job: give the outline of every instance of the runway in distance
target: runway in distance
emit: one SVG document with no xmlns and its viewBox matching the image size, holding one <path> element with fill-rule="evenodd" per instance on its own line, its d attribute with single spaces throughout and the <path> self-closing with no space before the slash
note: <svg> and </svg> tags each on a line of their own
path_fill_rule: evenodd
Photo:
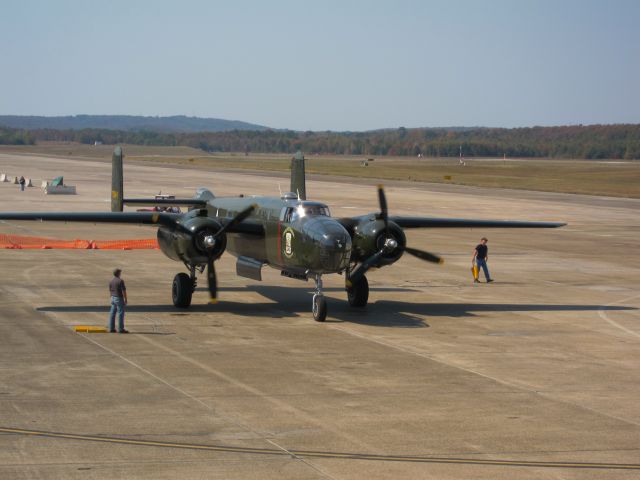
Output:
<svg viewBox="0 0 640 480">
<path fill-rule="evenodd" d="M 323 293 L 322 276 L 326 274 L 344 274 L 347 297 L 350 306 L 358 308 L 366 306 L 370 294 L 366 274 L 369 269 L 392 265 L 406 253 L 426 262 L 442 263 L 441 257 L 436 254 L 408 246 L 404 230 L 414 228 L 553 228 L 565 225 L 557 222 L 536 222 L 397 216 L 389 215 L 383 186 L 378 186 L 379 212 L 352 217 L 333 218 L 327 204 L 306 200 L 305 157 L 299 152 L 292 158 L 290 192 L 277 197 L 253 196 L 217 197 L 207 188 L 198 188 L 192 199 L 123 198 L 123 151 L 118 145 L 113 152 L 112 170 L 111 212 L 0 212 L 0 220 L 20 221 L 25 220 L 156 225 L 159 247 L 166 256 L 185 265 L 188 273 L 182 272 L 175 275 L 172 285 L 172 303 L 179 308 L 189 308 L 197 282 L 197 275 L 206 272 L 210 302 L 217 303 L 217 281 L 215 262 L 227 251 L 237 258 L 236 275 L 262 281 L 262 268 L 266 265 L 279 270 L 283 276 L 303 280 L 314 279 L 315 287 L 312 303 L 313 319 L 324 322 L 327 315 L 327 304 Z M 124 211 L 123 206 L 188 207 L 186 213 L 173 213 L 166 211 Z"/>
</svg>

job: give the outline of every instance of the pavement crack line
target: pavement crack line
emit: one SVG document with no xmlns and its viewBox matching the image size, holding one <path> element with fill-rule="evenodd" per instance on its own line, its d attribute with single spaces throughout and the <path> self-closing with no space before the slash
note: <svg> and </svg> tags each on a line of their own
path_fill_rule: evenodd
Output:
<svg viewBox="0 0 640 480">
<path fill-rule="evenodd" d="M 196 402 L 208 410 L 214 412 L 213 407 L 207 403 L 201 400 L 182 389 L 172 384 L 129 359 L 115 351 L 101 344 L 88 336 L 80 335 L 84 338 L 104 350 L 115 356 L 158 381 L 184 396 Z M 241 428 L 249 431 L 275 447 L 279 451 L 290 456 L 292 459 L 297 460 L 306 465 L 325 477 L 331 479 L 335 479 L 307 459 L 300 456 L 280 445 L 276 442 L 265 437 L 245 424 L 233 418 L 232 422 Z M 157 343 L 147 339 L 146 337 L 140 337 L 153 344 Z M 226 416 L 227 420 L 231 420 L 231 416 Z"/>
<path fill-rule="evenodd" d="M 35 430 L 7 427 L 0 427 L 0 432 L 10 434 L 37 437 L 44 437 L 77 441 L 99 442 L 125 445 L 194 450 L 214 452 L 221 452 L 256 455 L 289 456 L 293 454 L 297 457 L 348 460 L 357 460 L 390 462 L 448 464 L 517 467 L 573 469 L 620 470 L 640 470 L 640 464 L 577 462 L 554 462 L 519 460 L 482 459 L 475 458 L 451 457 L 422 455 L 418 456 L 373 454 L 349 452 L 306 450 L 283 450 L 279 448 L 258 448 L 222 445 L 214 445 L 138 440 L 122 437 L 111 437 Z"/>
<path fill-rule="evenodd" d="M 634 299 L 640 297 L 640 295 L 635 295 L 613 302 L 607 304 L 603 307 L 598 310 L 599 316 L 608 323 L 618 329 L 623 331 L 632 336 L 635 336 L 636 338 L 640 338 L 640 333 L 634 331 L 627 328 L 613 320 L 607 315 L 606 311 L 611 307 L 615 305 L 625 304 L 629 301 Z"/>
<path fill-rule="evenodd" d="M 215 413 L 213 407 L 207 403 L 172 384 L 129 359 L 93 339 L 88 336 L 80 335 L 81 337 L 97 346 L 103 350 L 117 357 L 142 372 L 184 396 L 203 406 L 205 409 Z M 251 427 L 227 414 L 225 418 L 235 425 L 252 433 L 288 455 L 293 459 L 299 461 L 323 476 L 332 480 L 336 479 L 305 458 L 299 456 L 253 429 Z M 143 336 L 141 338 L 158 347 L 163 348 L 173 354 L 179 356 L 193 364 L 204 367 L 198 363 L 194 361 Z M 25 273 L 31 280 L 31 268 Z M 52 290 L 51 293 L 61 298 L 63 296 Z M 265 394 L 260 394 L 263 398 Z M 220 376 L 222 373 L 217 372 Z"/>
<path fill-rule="evenodd" d="M 273 405 L 291 414 L 302 418 L 306 421 L 315 425 L 320 428 L 361 447 L 368 448 L 373 447 L 358 438 L 331 427 L 319 421 L 314 417 L 285 402 L 263 392 L 257 388 L 240 381 L 212 367 L 187 356 L 165 345 L 145 336 L 141 336 L 141 339 L 155 346 L 190 364 L 215 376 Z"/>
<path fill-rule="evenodd" d="M 530 392 L 552 400 L 557 401 L 581 408 L 596 414 L 604 416 L 635 425 L 639 425 L 638 423 L 625 419 L 614 416 L 580 405 L 550 397 L 542 392 L 487 375 L 467 368 L 450 364 L 432 357 L 428 355 L 405 348 L 364 335 L 355 332 L 351 332 L 343 328 L 335 326 L 329 327 L 351 335 L 411 354 L 420 356 L 433 361 L 476 374 L 508 386 Z M 81 335 L 84 338 L 94 343 L 101 348 L 119 357 L 123 360 L 183 395 L 195 401 L 210 410 L 213 410 L 211 406 L 199 399 L 191 395 L 187 392 L 173 385 L 121 355 L 85 336 Z M 600 316 L 611 325 L 624 331 L 629 334 L 640 338 L 640 334 L 627 329 L 616 322 L 608 318 L 605 312 L 608 307 L 634 299 L 640 295 L 635 295 L 619 301 L 610 303 L 599 311 Z M 302 460 L 302 457 L 308 457 L 313 455 L 305 455 L 299 451 L 293 450 L 288 450 L 265 438 L 265 440 L 277 447 L 281 455 L 287 455 Z M 391 458 L 394 456 L 382 456 L 371 454 L 372 455 L 364 454 L 368 457 L 378 457 Z M 149 342 L 165 348 L 165 347 L 144 337 L 140 337 Z M 314 466 L 305 462 L 306 464 L 320 472 L 322 472 Z M 619 465 L 617 464 L 588 464 L 591 465 Z M 635 469 L 640 468 L 640 465 L 630 465 Z M 601 468 L 599 467 L 574 467 L 577 468 Z M 188 361 L 196 362 L 187 357 L 183 357 Z M 243 427 L 251 431 L 250 427 L 243 425 Z M 521 465 L 521 463 L 532 463 L 530 462 L 522 462 L 517 465 L 526 466 L 530 465 Z M 447 462 L 445 463 L 467 463 L 465 462 Z M 404 461 L 422 461 L 420 460 L 401 460 Z M 431 462 L 433 457 L 428 457 Z M 169 349 L 173 353 L 179 353 Z M 627 466 L 627 464 L 619 464 Z"/>
<path fill-rule="evenodd" d="M 270 400 L 300 416 L 301 414 L 307 420 L 336 435 L 346 439 L 357 445 L 369 448 L 371 447 L 356 438 L 334 429 L 329 428 L 285 402 L 274 399 L 257 390 L 207 366 L 202 364 L 142 335 L 142 339 L 184 360 L 205 370 L 215 374 L 221 378 L 246 390 L 263 399 Z M 80 335 L 81 337 L 122 360 L 177 392 L 196 402 L 210 411 L 215 411 L 210 405 L 167 381 L 120 354 L 85 335 Z M 263 439 L 283 452 L 287 452 L 290 457 L 297 460 L 311 468 L 326 478 L 333 479 L 333 477 L 306 459 L 301 458 L 274 441 L 257 432 L 244 423 L 226 413 L 225 417 L 237 426 L 246 430 Z M 25 273 L 30 283 L 34 283 L 31 278 L 31 271 L 38 267 L 33 267 Z M 46 289 L 52 294 L 60 298 L 65 298 L 60 293 L 51 289 Z M 63 252 L 63 256 L 71 256 L 70 252 Z M 88 260 L 82 259 L 81 262 L 91 264 Z"/>
<path fill-rule="evenodd" d="M 638 422 L 599 411 L 589 407 L 564 400 L 555 397 L 542 391 L 531 388 L 521 384 L 514 383 L 465 367 L 444 361 L 424 353 L 420 352 L 388 342 L 379 339 L 366 334 L 352 331 L 340 326 L 332 325 L 328 327 L 359 338 L 375 343 L 406 353 L 427 359 L 440 364 L 476 375 L 480 376 L 506 386 L 537 395 L 551 401 L 561 403 L 612 419 L 631 425 L 640 426 L 640 422 Z"/>
</svg>

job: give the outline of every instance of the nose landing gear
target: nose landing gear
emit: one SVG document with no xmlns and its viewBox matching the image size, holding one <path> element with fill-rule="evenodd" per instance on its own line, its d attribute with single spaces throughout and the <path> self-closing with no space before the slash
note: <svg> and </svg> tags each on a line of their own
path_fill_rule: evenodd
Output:
<svg viewBox="0 0 640 480">
<path fill-rule="evenodd" d="M 324 296 L 322 292 L 322 280 L 320 274 L 316 274 L 314 278 L 316 286 L 316 292 L 313 296 L 312 312 L 314 320 L 319 322 L 323 322 L 326 320 L 327 310 L 326 298 Z"/>
</svg>

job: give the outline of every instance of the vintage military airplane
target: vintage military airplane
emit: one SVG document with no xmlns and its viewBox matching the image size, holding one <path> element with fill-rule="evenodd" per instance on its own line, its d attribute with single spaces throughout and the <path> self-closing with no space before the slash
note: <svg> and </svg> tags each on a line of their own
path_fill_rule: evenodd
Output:
<svg viewBox="0 0 640 480">
<path fill-rule="evenodd" d="M 299 151 L 291 161 L 291 192 L 277 197 L 217 197 L 207 188 L 199 188 L 192 199 L 123 199 L 123 151 L 118 145 L 113 152 L 112 172 L 111 212 L 0 212 L 0 220 L 40 220 L 73 222 L 153 224 L 158 226 L 157 237 L 161 251 L 171 259 L 184 263 L 190 274 L 180 272 L 173 278 L 172 297 L 175 307 L 184 308 L 190 306 L 198 275 L 206 272 L 211 303 L 217 302 L 217 281 L 214 263 L 226 250 L 237 257 L 236 273 L 241 276 L 261 281 L 261 269 L 265 264 L 280 270 L 282 275 L 301 280 L 314 279 L 316 287 L 311 306 L 315 321 L 325 321 L 327 313 L 326 301 L 322 291 L 322 275 L 333 273 L 344 274 L 348 303 L 354 307 L 364 307 L 368 302 L 369 289 L 366 273 L 372 267 L 378 268 L 394 264 L 405 252 L 425 261 L 441 264 L 442 260 L 438 255 L 407 246 L 404 228 L 449 228 L 453 227 L 500 228 L 555 228 L 566 224 L 560 223 L 389 216 L 384 189 L 378 186 L 379 212 L 348 218 L 333 218 L 326 204 L 306 200 L 304 158 Z M 172 213 L 165 211 L 149 211 L 125 212 L 122 205 L 189 207 L 187 213 Z"/>
</svg>

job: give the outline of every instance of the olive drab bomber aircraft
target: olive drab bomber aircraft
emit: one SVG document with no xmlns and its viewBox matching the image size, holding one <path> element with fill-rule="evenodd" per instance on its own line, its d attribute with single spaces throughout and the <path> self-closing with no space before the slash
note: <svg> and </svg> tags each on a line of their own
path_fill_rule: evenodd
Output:
<svg viewBox="0 0 640 480">
<path fill-rule="evenodd" d="M 565 223 L 394 216 L 388 214 L 386 197 L 382 186 L 378 187 L 379 212 L 347 218 L 333 218 L 326 204 L 306 200 L 305 168 L 303 155 L 299 152 L 292 158 L 290 192 L 277 197 L 245 196 L 217 197 L 207 188 L 199 188 L 192 199 L 136 199 L 123 197 L 123 154 L 121 146 L 116 146 L 112 159 L 111 212 L 0 212 L 0 220 L 30 220 L 157 225 L 157 241 L 162 252 L 171 259 L 183 263 L 188 271 L 175 274 L 172 286 L 172 303 L 179 308 L 189 308 L 197 282 L 197 275 L 206 272 L 210 302 L 217 303 L 217 282 L 215 262 L 227 251 L 237 258 L 236 275 L 262 281 L 261 269 L 266 265 L 279 270 L 283 276 L 303 280 L 313 279 L 316 287 L 312 302 L 313 318 L 317 321 L 325 321 L 328 307 L 323 292 L 322 276 L 326 274 L 343 274 L 348 301 L 351 307 L 364 307 L 368 302 L 369 288 L 366 274 L 370 268 L 380 268 L 396 263 L 405 252 L 426 262 L 443 263 L 438 255 L 407 246 L 404 228 L 551 228 L 563 226 Z M 187 213 L 173 213 L 166 211 L 123 211 L 124 206 L 188 207 Z"/>
</svg>

